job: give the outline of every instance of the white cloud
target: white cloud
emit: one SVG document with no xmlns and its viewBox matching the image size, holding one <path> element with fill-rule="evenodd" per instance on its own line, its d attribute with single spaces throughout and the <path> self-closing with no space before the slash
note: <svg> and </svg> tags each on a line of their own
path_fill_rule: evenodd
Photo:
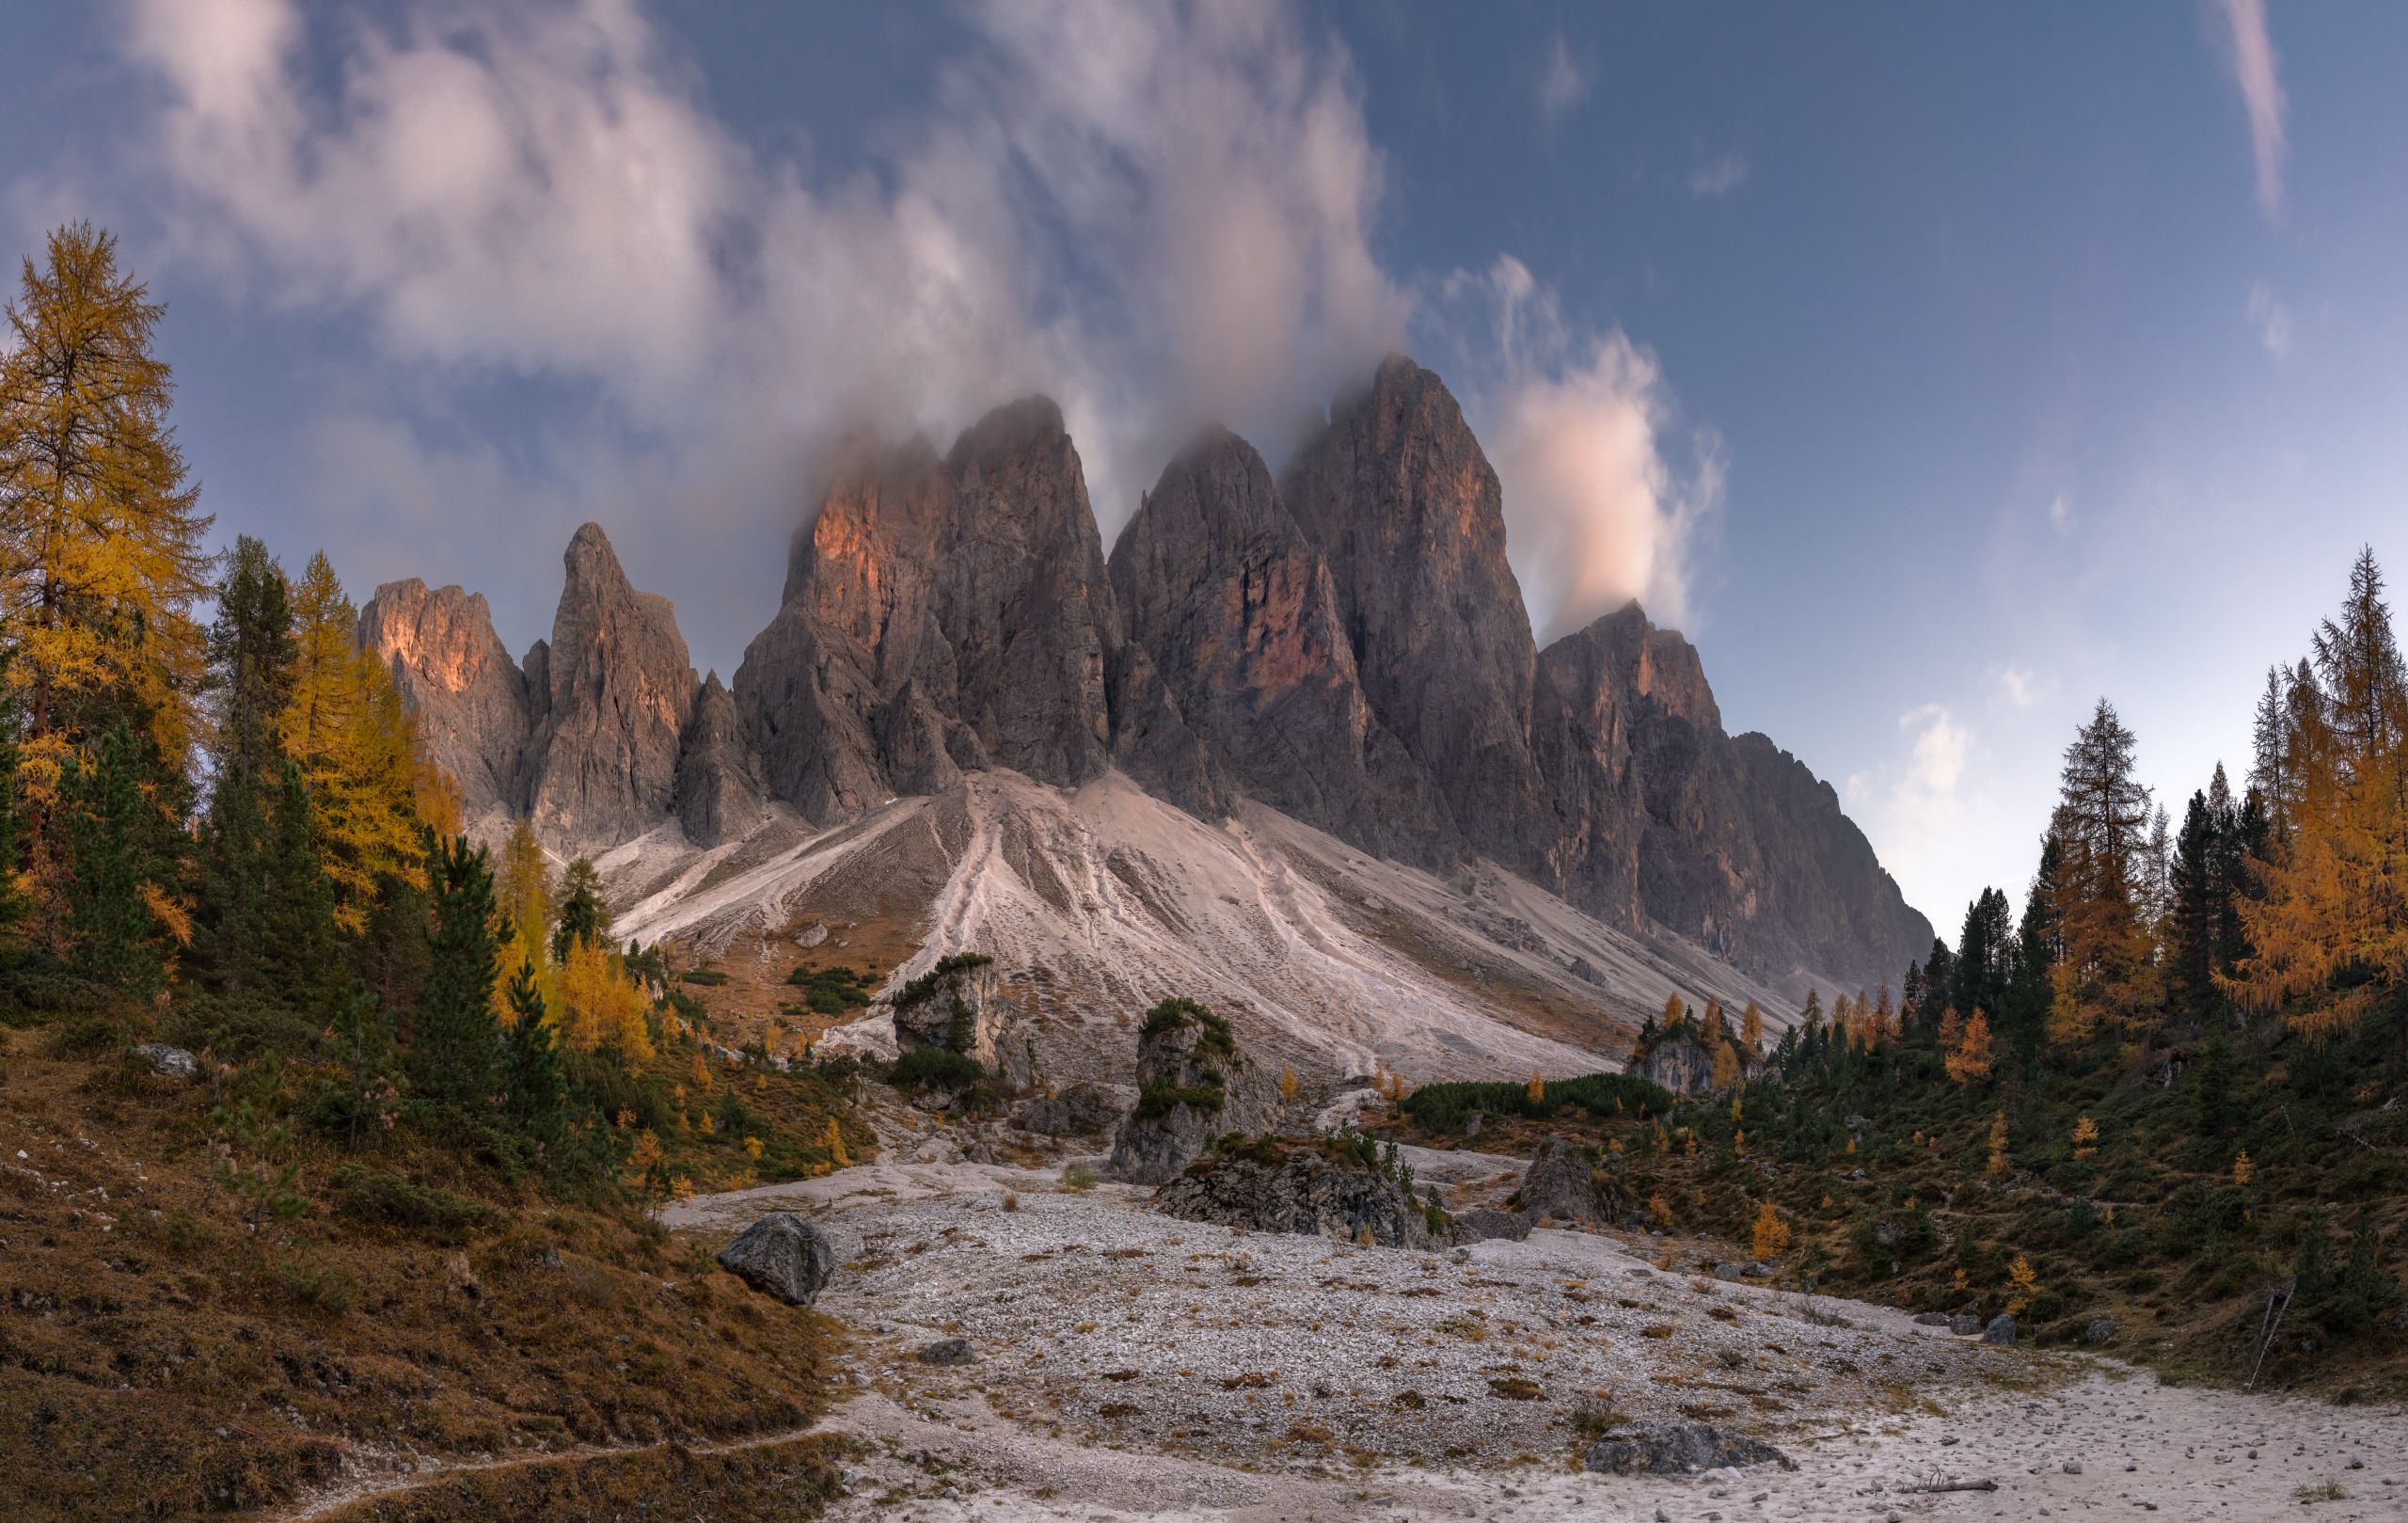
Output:
<svg viewBox="0 0 2408 1523">
<path fill-rule="evenodd" d="M 2217 0 L 2226 24 L 2226 57 L 2248 118 L 2254 153 L 2258 200 L 2268 218 L 2279 216 L 2284 194 L 2282 172 L 2287 151 L 2285 93 L 2278 78 L 2278 59 L 2267 29 L 2264 0 Z"/>
<path fill-rule="evenodd" d="M 2062 536 L 2070 535 L 2073 520 L 2073 511 L 2067 496 L 2059 492 L 2052 499 L 2047 511 L 2051 526 Z"/>
<path fill-rule="evenodd" d="M 1845 791 L 1848 811 L 1864 828 L 1885 867 L 1898 880 L 1909 902 L 1925 912 L 1945 934 L 1952 927 L 1956 909 L 1979 887 L 1975 865 L 1997 833 L 1996 813 L 1971 782 L 1977 748 L 1975 733 L 1944 704 L 1926 704 L 1903 711 L 1896 723 L 1906 750 L 1903 759 L 1849 776 Z"/>
<path fill-rule="evenodd" d="M 1751 162 L 1743 151 L 1733 148 L 1710 158 L 1702 157 L 1688 178 L 1688 187 L 1693 198 L 1700 199 L 1722 199 L 1746 184 L 1751 173 Z"/>
<path fill-rule="evenodd" d="M 2270 355 L 2278 360 L 2289 357 L 2293 342 L 2293 322 L 2289 309 L 2262 282 L 2253 285 L 2247 307 L 2248 319 L 2258 330 L 2261 341 Z"/>
<path fill-rule="evenodd" d="M 1206 414 L 1301 412 L 1401 341 L 1410 305 L 1369 246 L 1381 182 L 1350 60 L 1270 0 L 1236 0 L 1178 10 L 1088 0 L 1059 6 L 973 4 L 968 47 L 943 68 L 930 117 L 892 133 L 875 171 L 837 182 L 749 146 L 711 113 L 688 65 L 631 0 L 477 4 L 330 17 L 289 0 L 139 0 L 123 45 L 165 89 L 144 135 L 178 245 L 261 304 L 360 313 L 384 359 L 434 372 L 547 377 L 591 389 L 610 427 L 580 428 L 575 444 L 671 460 L 662 490 L 710 513 L 695 481 L 742 479 L 756 489 L 753 516 L 792 519 L 796 450 L 863 418 L 943 438 L 990 405 L 1035 389 L 1057 396 L 1079 440 L 1107 534 L 1180 437 Z M 432 466 L 422 479 L 486 481 Z"/>
<path fill-rule="evenodd" d="M 1935 704 L 1911 708 L 1899 716 L 1898 728 L 1911 738 L 1908 764 L 1889 804 L 1893 817 L 1905 830 L 1921 836 L 1941 837 L 1957 826 L 1966 809 L 1960 791 L 1972 749 L 1972 733 L 1942 706 Z"/>
<path fill-rule="evenodd" d="M 2027 710 L 2035 707 L 2054 686 L 2045 682 L 2028 668 L 2011 664 L 1991 667 L 1991 675 L 2001 693 L 2015 708 Z"/>
<path fill-rule="evenodd" d="M 1719 440 L 1708 432 L 1691 432 L 1686 469 L 1666 458 L 1665 446 L 1677 420 L 1656 357 L 1617 329 L 1587 341 L 1576 340 L 1561 316 L 1559 300 L 1517 260 L 1506 254 L 1482 276 L 1459 272 L 1447 282 L 1447 299 L 1492 313 L 1494 349 L 1503 357 L 1497 384 L 1474 390 L 1469 405 L 1501 484 L 1511 559 L 1542 644 L 1635 597 L 1660 622 L 1682 626 L 1689 617 L 1690 556 L 1697 534 L 1720 500 L 1724 468 Z"/>
<path fill-rule="evenodd" d="M 1575 56 L 1564 33 L 1560 28 L 1552 35 L 1540 73 L 1537 102 L 1542 120 L 1552 125 L 1587 98 L 1593 85 L 1591 77 Z"/>
</svg>

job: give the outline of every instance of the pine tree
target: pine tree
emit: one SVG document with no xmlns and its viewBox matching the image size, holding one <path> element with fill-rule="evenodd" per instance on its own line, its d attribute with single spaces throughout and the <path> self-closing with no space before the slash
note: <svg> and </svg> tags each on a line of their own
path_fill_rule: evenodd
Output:
<svg viewBox="0 0 2408 1523">
<path fill-rule="evenodd" d="M 504 1067 L 504 1095 L 509 1113 L 522 1133 L 541 1143 L 557 1142 L 565 1131 L 566 1092 L 555 1030 L 546 1018 L 546 1003 L 536 984 L 536 971 L 531 961 L 522 960 L 513 976 L 504 996 L 512 1020 L 506 1039 Z"/>
<path fill-rule="evenodd" d="M 220 773 L 240 767 L 255 779 L 275 779 L 284 757 L 277 723 L 292 695 L 296 651 L 289 593 L 284 574 L 257 538 L 239 536 L 217 591 L 217 612 L 209 633 L 210 686 L 214 701 L 213 750 Z"/>
<path fill-rule="evenodd" d="M 1953 977 L 1947 992 L 1948 1002 L 1960 1010 L 2000 1008 L 2013 970 L 2013 911 L 2003 891 L 1987 886 L 1968 907 L 1953 963 Z"/>
<path fill-rule="evenodd" d="M 152 769 L 147 743 L 122 723 L 101 738 L 88 761 L 71 752 L 58 777 L 52 831 L 60 840 L 63 950 L 71 966 L 97 986 L 138 997 L 150 995 L 166 984 L 170 946 L 189 934 L 189 921 L 166 890 L 174 869 L 167 846 L 172 838 L 154 805 L 142 794 L 142 781 Z"/>
<path fill-rule="evenodd" d="M 611 917 L 598 872 L 588 859 L 579 856 L 569 864 L 564 876 L 554 926 L 552 945 L 555 960 L 565 964 L 571 947 L 579 944 L 605 947 L 612 941 Z"/>
<path fill-rule="evenodd" d="M 170 370 L 150 349 L 162 308 L 117 266 L 115 238 L 80 222 L 50 235 L 45 268 L 24 261 L 19 297 L 5 309 L 13 342 L 0 346 L 0 617 L 16 643 L 6 676 L 21 701 L 23 788 L 37 838 L 72 754 L 122 723 L 149 749 L 150 771 L 181 778 L 192 739 L 204 644 L 190 606 L 208 590 L 207 529 L 169 421 Z"/>
<path fill-rule="evenodd" d="M 2065 754 L 2060 803 L 2053 830 L 2061 850 L 2054 911 L 2066 955 L 2054 967 L 2047 1034 L 2054 1044 L 2077 1045 L 2106 1021 L 2118 1021 L 2154 1003 L 2157 992 L 2146 923 L 2151 812 L 2148 790 L 2134 776 L 2135 739 L 2103 697 Z"/>
<path fill-rule="evenodd" d="M 2166 931 L 2168 997 L 2173 1009 L 2202 1020 L 2211 1012 L 2215 998 L 2214 977 L 2219 971 L 2220 885 L 2218 868 L 2223 845 L 2205 794 L 2195 791 L 2188 804 L 2171 871 L 2171 902 Z"/>
<path fill-rule="evenodd" d="M 2337 1035 L 2383 1011 L 2391 1015 L 2397 1062 L 2408 1057 L 2408 894 L 2402 891 L 2403 862 L 2408 862 L 2408 690 L 2377 565 L 2368 551 L 2360 553 L 2339 621 L 2326 620 L 2315 638 L 2315 666 L 2304 664 L 2292 687 L 2286 763 L 2295 798 L 2288 836 L 2254 866 L 2258 895 L 2238 900 L 2239 918 L 2251 950 L 2224 986 L 2247 1007 L 2265 1011 L 2286 1008 L 2293 1027 L 2319 1040 Z"/>
<path fill-rule="evenodd" d="M 2288 834 L 2290 809 L 2295 801 L 2288 765 L 2290 737 L 2287 674 L 2279 666 L 2269 665 L 2265 685 L 2255 712 L 2253 726 L 2253 764 L 2249 779 L 2250 789 L 2261 799 L 2267 811 L 2269 833 L 2278 839 Z"/>
<path fill-rule="evenodd" d="M 331 1000 L 337 991 L 337 930 L 332 885 L 323 872 L 315 822 L 315 807 L 298 767 L 289 759 L 281 764 L 263 861 L 264 913 L 268 986 L 277 998 L 295 1008 L 315 1009 Z"/>
<path fill-rule="evenodd" d="M 432 913 L 426 969 L 417 993 L 410 1041 L 410 1070 L 416 1090 L 434 1103 L 465 1112 L 482 1109 L 495 1090 L 503 1055 L 494 1010 L 496 918 L 491 874 L 485 852 L 460 837 L 437 840 L 429 831 L 425 846 Z"/>
</svg>

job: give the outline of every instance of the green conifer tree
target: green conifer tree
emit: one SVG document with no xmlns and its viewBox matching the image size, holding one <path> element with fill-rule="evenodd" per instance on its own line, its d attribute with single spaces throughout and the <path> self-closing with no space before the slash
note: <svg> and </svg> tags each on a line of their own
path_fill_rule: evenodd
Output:
<svg viewBox="0 0 2408 1523">
<path fill-rule="evenodd" d="M 471 847 L 466 837 L 437 838 L 429 831 L 426 847 L 432 916 L 425 970 L 418 987 L 409 1048 L 409 1070 L 416 1091 L 432 1103 L 463 1112 L 480 1111 L 494 1094 L 501 1069 L 501 1035 L 492 1008 L 496 966 L 496 911 L 492 876 L 484 849 Z"/>
</svg>

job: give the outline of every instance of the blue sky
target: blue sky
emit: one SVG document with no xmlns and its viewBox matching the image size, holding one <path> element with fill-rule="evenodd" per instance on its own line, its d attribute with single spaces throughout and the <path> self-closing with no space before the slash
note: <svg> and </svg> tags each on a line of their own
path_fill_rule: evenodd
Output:
<svg viewBox="0 0 2408 1523">
<path fill-rule="evenodd" d="M 1368 3 L 881 7 L 554 0 L 510 7 L 165 0 L 153 5 L 8 6 L 0 61 L 0 232 L 19 250 L 71 215 L 107 223 L 172 312 L 161 339 L 181 377 L 180 428 L 223 535 L 255 531 L 292 562 L 323 545 L 357 593 L 409 573 L 484 590 L 514 650 L 546 630 L 566 535 L 587 516 L 609 528 L 637 582 L 673 597 L 699 664 L 729 671 L 769 613 L 819 442 L 860 420 L 943 435 L 996 400 L 1042 388 L 1065 401 L 1109 536 L 1185 432 L 1219 416 L 1277 457 L 1310 408 L 1395 344 L 1448 376 L 1501 470 L 1516 561 L 1545 638 L 1633 595 L 1698 641 L 1731 727 L 1763 729 L 1834 784 L 1914 900 L 1948 930 L 1983 882 L 2021 890 L 2071 726 L 2103 692 L 2139 734 L 2144 769 L 2175 811 L 2220 756 L 2239 772 L 2264 664 L 2296 656 L 2362 542 L 2408 569 L 2399 494 L 2408 458 L 2408 10 L 2359 5 L 1402 7 Z"/>
</svg>

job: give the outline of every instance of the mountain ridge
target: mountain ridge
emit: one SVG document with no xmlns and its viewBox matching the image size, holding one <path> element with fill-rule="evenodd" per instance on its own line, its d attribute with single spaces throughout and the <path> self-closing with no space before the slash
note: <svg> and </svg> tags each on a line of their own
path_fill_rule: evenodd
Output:
<svg viewBox="0 0 2408 1523">
<path fill-rule="evenodd" d="M 360 639 L 391 665 L 433 756 L 453 773 L 483 829 L 523 815 L 557 848 L 599 854 L 642 837 L 708 854 L 773 826 L 797 840 L 991 771 L 1076 790 L 1115 772 L 1207 825 L 1266 808 L 1379 859 L 1472 882 L 1488 863 L 1625 935 L 1674 937 L 1709 950 L 1761 984 L 1872 985 L 1925 951 L 1932 938 L 1828 785 L 1766 737 L 1727 734 L 1695 648 L 1631 603 L 1539 649 L 1506 557 L 1501 487 L 1441 379 L 1400 355 L 1337 405 L 1277 478 L 1244 439 L 1209 428 L 1169 463 L 1106 555 L 1061 409 L 1040 397 L 997 407 L 940 455 L 927 441 L 849 440 L 793 545 L 782 603 L 728 683 L 695 676 L 667 602 L 633 587 L 598 526 L 582 526 L 569 547 L 553 635 L 515 664 L 493 635 L 482 596 L 406 579 L 381 587 L 361 612 Z"/>
</svg>

